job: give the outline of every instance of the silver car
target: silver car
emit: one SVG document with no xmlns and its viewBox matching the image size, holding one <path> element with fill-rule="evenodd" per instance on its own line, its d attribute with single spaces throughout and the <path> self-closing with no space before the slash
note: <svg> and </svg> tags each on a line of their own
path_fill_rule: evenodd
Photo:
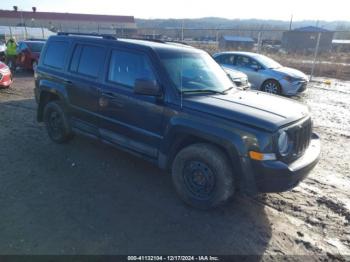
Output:
<svg viewBox="0 0 350 262">
<path fill-rule="evenodd" d="M 212 55 L 214 58 L 220 65 L 240 71 L 246 74 L 251 85 L 251 88 L 275 94 L 281 94 L 289 96 L 295 95 L 306 90 L 308 80 L 306 75 L 300 71 L 292 68 L 285 67 L 270 58 L 260 54 L 248 52 L 223 52 Z"/>
<path fill-rule="evenodd" d="M 248 76 L 242 72 L 241 72 L 225 66 L 222 66 L 222 67 L 226 73 L 231 79 L 235 84 L 238 87 L 245 90 L 246 89 L 250 88 L 250 84 L 248 81 Z"/>
</svg>

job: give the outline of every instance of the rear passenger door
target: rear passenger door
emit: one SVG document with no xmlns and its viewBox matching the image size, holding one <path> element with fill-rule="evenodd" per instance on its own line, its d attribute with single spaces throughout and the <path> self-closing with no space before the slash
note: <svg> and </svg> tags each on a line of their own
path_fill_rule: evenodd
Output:
<svg viewBox="0 0 350 262">
<path fill-rule="evenodd" d="M 215 59 L 220 65 L 230 68 L 235 69 L 235 63 L 234 65 L 235 57 L 233 54 L 224 54 L 219 56 Z"/>
<path fill-rule="evenodd" d="M 66 80 L 66 89 L 72 106 L 73 126 L 83 130 L 94 135 L 98 135 L 97 124 L 99 120 L 97 116 L 99 108 L 98 104 L 100 84 L 102 78 L 101 75 L 105 61 L 106 51 L 105 47 L 93 44 L 76 43 L 71 58 L 70 64 L 68 70 L 70 78 Z"/>
<path fill-rule="evenodd" d="M 146 156 L 153 158 L 157 157 L 159 145 L 162 137 L 163 103 L 159 98 L 151 96 L 138 95 L 134 93 L 134 88 L 135 80 L 139 78 L 146 78 L 150 80 L 157 80 L 156 72 L 152 63 L 151 57 L 147 54 L 139 51 L 124 49 L 112 49 L 110 53 L 110 58 L 106 73 L 105 83 L 101 91 L 100 104 L 100 112 L 102 116 L 101 120 L 100 133 L 103 139 L 118 145 L 126 149 L 131 150 Z"/>
</svg>

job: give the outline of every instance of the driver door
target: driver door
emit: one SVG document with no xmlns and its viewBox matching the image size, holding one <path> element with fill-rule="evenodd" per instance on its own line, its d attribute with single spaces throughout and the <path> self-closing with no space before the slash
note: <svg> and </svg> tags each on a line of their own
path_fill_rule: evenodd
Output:
<svg viewBox="0 0 350 262">
<path fill-rule="evenodd" d="M 238 55 L 235 62 L 237 70 L 244 72 L 248 77 L 248 80 L 251 84 L 252 89 L 260 89 L 263 79 L 263 75 L 261 71 L 264 68 L 257 61 L 249 57 L 242 55 Z"/>
</svg>

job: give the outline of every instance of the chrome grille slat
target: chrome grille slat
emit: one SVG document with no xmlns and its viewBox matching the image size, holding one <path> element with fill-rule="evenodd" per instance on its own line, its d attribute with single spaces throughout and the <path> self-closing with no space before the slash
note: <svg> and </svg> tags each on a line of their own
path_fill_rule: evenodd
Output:
<svg viewBox="0 0 350 262">
<path fill-rule="evenodd" d="M 303 154 L 309 145 L 311 137 L 312 130 L 312 126 L 311 119 L 308 119 L 300 124 L 294 125 L 287 129 L 288 134 L 293 141 L 293 150 L 289 156 L 285 158 L 284 159 L 288 162 L 290 162 L 294 160 Z"/>
</svg>

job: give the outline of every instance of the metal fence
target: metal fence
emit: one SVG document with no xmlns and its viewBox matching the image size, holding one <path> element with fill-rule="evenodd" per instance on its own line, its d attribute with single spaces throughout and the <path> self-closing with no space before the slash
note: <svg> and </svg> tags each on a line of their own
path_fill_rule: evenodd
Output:
<svg viewBox="0 0 350 262">
<path fill-rule="evenodd" d="M 55 34 L 55 33 L 43 27 L 32 27 L 22 26 L 18 27 L 6 26 L 0 26 L 0 40 L 1 40 L 5 41 L 11 37 L 15 37 L 17 41 L 18 40 L 23 40 L 31 38 L 42 39 L 46 39 L 51 35 Z"/>
<path fill-rule="evenodd" d="M 138 28 L 138 36 L 153 39 L 157 39 L 183 42 L 195 47 L 203 49 L 211 54 L 223 51 L 250 51 L 260 53 L 269 56 L 284 65 L 299 69 L 309 75 L 311 80 L 313 76 L 319 76 L 329 78 L 337 78 L 350 80 L 350 31 L 333 31 L 321 30 L 313 32 L 303 32 L 288 41 L 287 32 L 295 32 L 290 30 L 280 29 L 241 29 L 237 28 L 229 29 L 215 29 L 209 28 L 205 29 L 175 28 L 170 29 L 168 28 L 161 29 L 157 28 Z M 248 45 L 241 44 L 238 42 L 226 45 L 221 43 L 225 41 L 225 36 L 232 36 L 236 39 L 252 39 L 252 43 Z"/>
<path fill-rule="evenodd" d="M 287 41 L 285 36 L 286 32 L 293 32 L 293 31 L 282 29 L 249 29 L 233 28 L 229 29 L 207 28 L 198 29 L 192 28 L 139 28 L 136 30 L 128 30 L 121 28 L 106 28 L 97 25 L 96 30 L 82 27 L 70 28 L 62 28 L 62 31 L 92 33 L 101 33 L 110 34 L 120 37 L 127 37 L 144 38 L 183 42 L 195 47 L 205 50 L 211 54 L 222 51 L 250 51 L 264 54 L 274 59 L 284 65 L 298 69 L 310 75 L 310 80 L 314 76 L 350 80 L 350 31 L 337 31 L 331 32 L 331 39 L 328 31 L 309 32 L 309 39 L 302 36 L 291 41 Z M 17 40 L 32 38 L 41 38 L 45 39 L 55 33 L 43 27 L 31 27 L 27 26 L 19 27 L 0 26 L 0 39 L 5 40 L 11 36 L 15 36 Z M 251 39 L 250 44 L 244 44 L 235 42 L 227 44 L 223 44 L 225 41 L 225 36 L 230 36 L 236 39 Z"/>
</svg>

